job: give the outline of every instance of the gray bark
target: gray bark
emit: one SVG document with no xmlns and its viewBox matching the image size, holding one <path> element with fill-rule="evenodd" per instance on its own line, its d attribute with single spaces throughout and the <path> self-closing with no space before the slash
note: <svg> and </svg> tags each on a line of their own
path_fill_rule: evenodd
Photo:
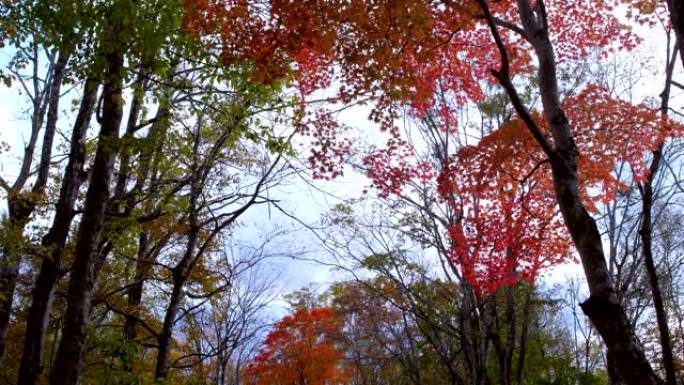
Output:
<svg viewBox="0 0 684 385">
<path fill-rule="evenodd" d="M 98 83 L 92 80 L 87 80 L 71 139 L 69 158 L 64 174 L 58 202 L 56 206 L 54 219 L 51 228 L 41 241 L 42 250 L 46 250 L 42 257 L 41 266 L 31 296 L 32 301 L 28 311 L 26 328 L 29 332 L 25 333 L 24 346 L 17 383 L 23 385 L 34 385 L 42 372 L 43 364 L 43 351 L 47 330 L 47 326 L 54 296 L 54 290 L 61 273 L 61 267 L 64 249 L 75 212 L 78 190 L 82 183 L 83 166 L 86 158 L 85 140 L 97 95 Z"/>
</svg>

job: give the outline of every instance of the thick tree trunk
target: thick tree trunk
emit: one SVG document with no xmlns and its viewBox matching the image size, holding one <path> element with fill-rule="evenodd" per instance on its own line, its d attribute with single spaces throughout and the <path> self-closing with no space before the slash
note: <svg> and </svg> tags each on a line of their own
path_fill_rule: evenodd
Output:
<svg viewBox="0 0 684 385">
<path fill-rule="evenodd" d="M 54 289 L 61 274 L 61 263 L 64 248 L 75 213 L 75 205 L 77 198 L 78 190 L 82 183 L 83 166 L 86 158 L 85 140 L 97 95 L 98 84 L 92 80 L 87 80 L 86 85 L 72 135 L 71 140 L 69 159 L 64 174 L 58 202 L 56 206 L 55 215 L 51 228 L 42 240 L 41 245 L 46 252 L 43 256 L 40 270 L 33 288 L 31 297 L 32 301 L 27 317 L 27 322 L 23 353 L 19 370 L 18 385 L 34 385 L 42 372 L 43 351 L 50 311 L 54 297 Z"/>
<path fill-rule="evenodd" d="M 115 159 L 117 152 L 119 130 L 123 113 L 122 107 L 123 67 L 123 52 L 116 50 L 107 55 L 108 71 L 103 93 L 103 108 L 102 121 L 91 181 L 86 196 L 85 207 L 76 242 L 74 263 L 71 268 L 64 325 L 56 359 L 50 375 L 50 384 L 55 385 L 73 385 L 77 383 L 91 306 L 91 296 L 96 277 L 98 245 L 108 203 Z"/>
<path fill-rule="evenodd" d="M 27 179 L 28 175 L 23 168 L 9 198 L 9 207 L 8 232 L 10 236 L 3 246 L 3 255 L 0 261 L 0 359 L 4 352 L 7 332 L 10 322 L 14 296 L 21 258 L 24 251 L 22 246 L 24 229 L 37 204 L 35 197 L 25 197 L 21 191 Z M 64 76 L 64 72 L 70 56 L 69 52 L 60 52 L 52 71 L 47 100 L 47 119 L 44 133 L 38 174 L 31 191 L 32 195 L 42 195 L 47 182 L 54 138 L 57 124 L 62 81 Z M 37 135 L 42 125 L 43 110 L 34 111 L 34 119 L 31 140 L 25 153 L 22 167 L 30 168 Z"/>
<path fill-rule="evenodd" d="M 500 53 L 502 61 L 501 70 L 492 72 L 505 89 L 515 109 L 549 158 L 556 196 L 563 218 L 580 256 L 591 296 L 581 306 L 600 334 L 619 371 L 630 385 L 655 385 L 661 383 L 647 359 L 626 316 L 625 312 L 616 295 L 605 259 L 601 237 L 595 222 L 586 210 L 579 192 L 577 150 L 570 125 L 561 105 L 553 46 L 550 40 L 544 1 L 535 2 L 534 8 L 529 0 L 517 0 L 518 10 L 526 38 L 532 46 L 538 59 L 539 87 L 545 120 L 550 125 L 553 143 L 546 137 L 522 102 L 510 78 L 508 52 L 499 34 L 486 0 L 477 0 L 484 12 Z"/>
<path fill-rule="evenodd" d="M 581 258 L 591 295 L 588 300 L 581 304 L 582 309 L 592 322 L 603 339 L 610 354 L 614 359 L 617 369 L 629 384 L 661 384 L 646 358 L 614 290 L 604 257 L 600 235 L 595 223 L 582 204 L 579 196 L 575 165 L 575 170 L 568 166 L 567 158 L 561 158 L 552 162 L 554 181 L 562 213 Z"/>
<path fill-rule="evenodd" d="M 606 367 L 611 385 L 625 385 L 626 383 L 624 378 L 617 368 L 616 363 L 609 351 L 606 356 Z"/>
<path fill-rule="evenodd" d="M 576 152 L 573 141 L 569 150 L 559 150 L 559 157 L 552 161 L 554 181 L 560 208 L 569 231 L 580 255 L 590 292 L 590 298 L 580 305 L 592 322 L 603 339 L 609 351 L 614 358 L 618 369 L 630 384 L 659 384 L 660 381 L 649 364 L 613 288 L 603 252 L 601 238 L 595 222 L 588 213 L 582 203 L 579 194 L 577 175 Z"/>
<path fill-rule="evenodd" d="M 555 191 L 561 212 L 581 259 L 590 292 L 590 298 L 580 305 L 597 329 L 611 355 L 615 360 L 617 368 L 629 384 L 660 384 L 660 380 L 655 374 L 640 345 L 615 292 L 605 259 L 601 237 L 595 222 L 586 210 L 579 192 L 578 171 L 577 160 L 578 154 L 569 122 L 562 109 L 558 88 L 554 54 L 546 23 L 546 14 L 543 2 L 536 2 L 537 10 L 533 12 L 528 0 L 519 0 L 519 9 L 525 30 L 537 54 L 539 61 L 540 88 L 545 119 L 551 127 L 555 150 L 550 156 Z M 535 21 L 533 17 L 536 12 L 539 21 Z"/>
<path fill-rule="evenodd" d="M 684 0 L 668 0 L 667 2 L 673 29 L 675 30 L 676 39 L 680 42 L 684 42 Z M 678 49 L 682 61 L 682 65 L 684 65 L 684 50 L 681 46 Z"/>
</svg>

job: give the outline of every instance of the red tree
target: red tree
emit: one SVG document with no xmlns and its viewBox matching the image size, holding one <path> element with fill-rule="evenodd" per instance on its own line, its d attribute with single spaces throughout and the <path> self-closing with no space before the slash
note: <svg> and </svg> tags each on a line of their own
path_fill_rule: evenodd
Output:
<svg viewBox="0 0 684 385">
<path fill-rule="evenodd" d="M 293 315 L 287 316 L 280 321 L 268 335 L 260 352 L 248 366 L 244 373 L 248 384 L 255 385 L 339 385 L 348 383 L 349 373 L 344 366 L 342 361 L 344 354 L 336 346 L 336 341 L 340 335 L 340 328 L 338 322 L 334 319 L 332 309 L 328 308 L 298 309 Z"/>
<path fill-rule="evenodd" d="M 484 291 L 497 288 L 490 282 L 511 282 L 518 274 L 531 279 L 541 268 L 565 259 L 571 238 L 583 264 L 591 296 L 582 306 L 601 334 L 625 379 L 632 383 L 655 384 L 658 380 L 641 350 L 613 288 L 596 223 L 590 215 L 596 199 L 609 199 L 620 186 L 609 174 L 618 162 L 629 161 L 638 180 L 645 175 L 644 157 L 672 133 L 671 124 L 660 119 L 654 110 L 606 97 L 608 93 L 590 84 L 573 100 L 561 96 L 557 66 L 581 58 L 593 51 L 608 53 L 616 47 L 631 49 L 640 41 L 615 15 L 615 7 L 623 1 L 539 0 L 463 1 L 441 0 L 314 0 L 300 1 L 272 0 L 261 6 L 241 0 L 186 0 L 186 27 L 199 36 L 217 36 L 224 42 L 226 62 L 245 61 L 255 63 L 255 79 L 268 81 L 289 72 L 304 96 L 316 89 L 340 82 L 337 101 L 372 100 L 375 106 L 371 118 L 393 134 L 387 149 L 370 161 L 376 165 L 375 184 L 396 192 L 404 181 L 417 176 L 401 157 L 405 153 L 394 122 L 400 108 L 409 105 L 412 113 L 420 118 L 435 104 L 438 95 L 446 96 L 456 108 L 483 99 L 483 83 L 501 84 L 518 116 L 476 147 L 464 149 L 440 175 L 444 197 L 462 211 L 467 223 L 449 229 L 454 241 L 454 255 L 475 283 L 481 279 Z M 542 106 L 539 112 L 524 104 L 513 77 L 535 73 Z M 315 165 L 327 164 L 324 151 L 312 159 Z M 604 192 L 599 198 L 589 196 L 590 188 L 600 186 Z M 452 108 L 440 112 L 456 122 Z M 459 186 L 455 177 L 465 177 L 466 182 Z M 472 176 L 474 172 L 482 176 L 484 183 Z"/>
</svg>

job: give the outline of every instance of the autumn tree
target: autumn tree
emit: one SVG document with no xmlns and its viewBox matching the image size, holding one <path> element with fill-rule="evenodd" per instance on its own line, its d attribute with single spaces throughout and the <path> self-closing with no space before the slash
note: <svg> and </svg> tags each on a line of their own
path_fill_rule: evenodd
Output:
<svg viewBox="0 0 684 385">
<path fill-rule="evenodd" d="M 57 24 L 57 19 L 72 14 L 72 9 L 59 9 L 43 23 L 33 20 L 38 12 L 44 11 L 43 4 L 33 7 L 20 4 L 14 7 L 1 10 L 3 43 L 16 48 L 3 78 L 7 84 L 18 83 L 30 101 L 30 135 L 24 149 L 19 172 L 14 181 L 0 180 L 6 196 L 8 211 L 3 220 L 2 254 L 0 258 L 0 360 L 4 351 L 7 332 L 11 317 L 19 267 L 30 247 L 24 232 L 34 213 L 46 200 L 45 195 L 47 188 L 59 114 L 63 85 L 77 68 L 71 57 L 77 43 L 74 32 Z M 79 127 L 74 134 L 78 143 L 85 133 L 85 127 Z M 37 165 L 33 155 L 40 149 L 40 157 Z M 68 206 L 66 201 L 60 208 Z"/>
<path fill-rule="evenodd" d="M 204 258 L 215 249 L 220 237 L 234 226 L 239 218 L 252 206 L 267 204 L 271 201 L 264 193 L 275 184 L 283 166 L 279 163 L 287 148 L 286 142 L 272 144 L 276 155 L 272 161 L 266 153 L 261 159 L 251 157 L 249 153 L 258 153 L 258 147 L 236 144 L 235 140 L 251 121 L 241 115 L 241 108 L 251 115 L 253 106 L 232 106 L 234 111 L 225 122 L 212 114 L 205 116 L 203 112 L 196 112 L 197 122 L 180 136 L 181 142 L 191 144 L 186 161 L 187 168 L 183 173 L 189 180 L 187 187 L 178 192 L 187 198 L 187 207 L 182 213 L 178 225 L 183 227 L 185 247 L 180 253 L 180 258 L 172 258 L 169 268 L 171 283 L 171 290 L 162 328 L 158 336 L 158 350 L 155 376 L 158 380 L 166 378 L 171 370 L 169 357 L 174 327 L 178 318 L 182 318 L 181 309 L 187 287 L 192 280 L 195 270 L 204 264 Z M 255 175 L 251 185 L 229 181 L 241 167 L 252 167 Z M 195 298 L 209 297 L 221 287 L 202 282 L 197 282 L 207 294 L 196 294 Z M 231 281 L 223 284 L 230 285 Z"/>
<path fill-rule="evenodd" d="M 208 0 L 74 2 L 17 0 L 0 2 L 0 42 L 10 59 L 0 78 L 26 99 L 26 144 L 18 149 L 19 167 L 0 180 L 6 207 L 0 232 L 0 370 L 3 380 L 29 385 L 47 381 L 57 384 L 165 381 L 272 382 L 278 377 L 289 383 L 372 383 L 378 373 L 386 383 L 575 383 L 594 380 L 602 358 L 568 360 L 566 331 L 556 328 L 557 301 L 536 292 L 534 281 L 546 269 L 580 256 L 590 290 L 583 308 L 606 344 L 610 379 L 649 384 L 659 382 L 648 361 L 659 362 L 669 385 L 676 383 L 684 311 L 679 303 L 679 227 L 677 155 L 670 157 L 669 139 L 683 135 L 669 95 L 674 95 L 681 19 L 680 1 L 426 0 L 280 1 L 259 2 Z M 294 135 L 312 149 L 307 163 L 312 176 L 323 180 L 339 176 L 348 164 L 368 175 L 372 188 L 366 198 L 380 197 L 367 224 L 355 215 L 359 201 L 337 206 L 325 245 L 354 264 L 340 266 L 357 278 L 353 285 L 337 286 L 336 309 L 317 308 L 307 301 L 276 327 L 260 354 L 242 371 L 262 325 L 250 327 L 264 307 L 257 294 L 240 297 L 234 272 L 240 262 L 221 258 L 240 217 L 255 206 L 277 203 L 267 190 L 278 182 L 285 158 L 296 155 L 289 141 Z M 658 104 L 625 97 L 637 88 L 620 93 L 596 76 L 585 76 L 606 59 L 637 47 L 641 40 L 625 22 L 675 29 L 668 41 L 664 91 Z M 371 106 L 371 120 L 388 146 L 367 150 L 346 138 L 334 114 L 358 103 Z M 594 331 L 589 331 L 584 345 L 594 354 Z M 284 368 L 282 357 L 294 360 L 297 371 Z M 399 119 L 419 126 L 401 132 Z M 607 220 L 605 237 L 594 218 Z M 645 329 L 643 316 L 657 320 Z"/>
<path fill-rule="evenodd" d="M 251 86 L 243 66 L 217 69 L 215 52 L 197 44 L 180 31 L 182 11 L 181 2 L 131 2 L 119 1 L 82 5 L 72 2 L 19 2 L 2 3 L 2 41 L 18 51 L 9 66 L 9 75 L 2 73 L 6 82 L 25 85 L 33 108 L 31 134 L 17 188 L 3 182 L 10 207 L 21 208 L 21 214 L 3 226 L 2 301 L 0 315 L 0 332 L 9 328 L 18 335 L 12 342 L 13 355 L 3 367 L 3 374 L 23 384 L 36 384 L 45 368 L 50 368 L 52 383 L 74 383 L 78 381 L 89 346 L 88 338 L 107 321 L 121 326 L 132 352 L 141 352 L 137 331 L 149 326 L 144 301 L 145 282 L 156 277 L 150 271 L 162 252 L 169 252 L 184 238 L 186 195 L 190 178 L 176 162 L 183 158 L 172 152 L 191 149 L 190 136 L 180 134 L 201 109 L 211 111 L 214 129 L 201 131 L 220 143 L 201 160 L 215 169 L 217 156 L 223 160 L 220 180 L 203 165 L 196 165 L 201 176 L 216 182 L 233 178 L 247 167 L 259 168 L 268 160 L 270 152 L 284 153 L 287 141 L 253 117 L 268 103 L 272 114 L 288 101 L 275 97 L 280 84 Z M 233 202 L 213 200 L 211 204 L 218 230 L 227 228 L 246 208 L 225 214 Z M 74 122 L 55 127 L 66 99 L 74 97 Z M 236 142 L 243 139 L 254 145 L 250 150 L 232 150 Z M 28 267 L 21 286 L 15 290 L 20 265 Z M 260 202 L 265 180 L 250 197 Z M 66 157 L 56 157 L 51 152 L 58 146 L 66 151 Z M 43 135 L 40 166 L 33 165 Z M 259 152 L 265 147 L 262 159 L 252 159 L 247 152 Z M 231 198 L 245 199 L 245 192 L 237 188 Z M 103 345 L 108 352 L 116 351 L 110 343 L 119 337 L 113 337 Z M 77 90 L 60 88 L 63 84 L 74 84 Z M 215 223 L 203 215 L 202 226 Z M 128 303 L 125 307 L 118 301 L 123 293 Z M 213 247 L 216 243 L 203 237 L 202 242 Z M 136 272 L 132 278 L 127 276 L 132 266 Z M 232 161 L 235 173 L 228 172 Z M 53 348 L 45 358 L 46 347 Z M 263 174 L 271 176 L 268 166 Z M 108 280 L 98 278 L 104 273 Z"/>
<path fill-rule="evenodd" d="M 535 207 L 547 213 L 555 212 L 556 202 L 565 228 L 581 258 L 591 295 L 582 307 L 602 336 L 619 369 L 631 383 L 655 384 L 659 381 L 644 354 L 619 302 L 606 264 L 600 234 L 591 215 L 592 205 L 585 192 L 590 185 L 611 186 L 610 170 L 629 152 L 637 170 L 646 170 L 642 157 L 673 133 L 661 125 L 655 110 L 606 98 L 605 92 L 595 85 L 586 85 L 577 103 L 569 104 L 560 92 L 558 66 L 584 56 L 591 50 L 610 50 L 614 41 L 629 49 L 639 41 L 615 16 L 615 4 L 608 2 L 532 2 L 527 0 L 496 2 L 477 0 L 464 3 L 419 1 L 406 1 L 389 7 L 377 2 L 326 3 L 312 2 L 294 4 L 272 1 L 266 10 L 247 4 L 232 4 L 199 0 L 186 2 L 186 26 L 202 35 L 219 34 L 226 44 L 225 58 L 228 62 L 247 58 L 260 65 L 255 77 L 265 79 L 292 64 L 305 81 L 298 84 L 304 94 L 313 86 L 326 87 L 333 76 L 343 84 L 338 93 L 339 99 L 346 102 L 362 96 L 373 98 L 377 107 L 371 116 L 390 131 L 399 106 L 409 104 L 417 115 L 433 102 L 437 90 L 445 91 L 460 104 L 482 98 L 480 79 L 500 84 L 519 117 L 506 126 L 526 141 L 542 166 L 526 170 L 539 177 L 538 196 L 523 199 L 512 207 Z M 539 110 L 521 100 L 516 76 L 534 74 L 541 101 Z M 604 131 L 621 130 L 628 140 L 605 143 L 628 147 L 585 154 L 582 141 L 593 145 L 601 142 L 598 127 Z M 615 124 L 615 109 L 633 109 L 641 121 L 638 125 Z M 651 133 L 634 141 L 635 126 L 648 126 Z M 463 247 L 464 233 L 455 233 L 456 248 Z M 395 136 L 387 147 L 400 157 Z M 496 250 L 505 255 L 510 249 L 503 245 Z M 501 149 L 518 149 L 504 141 Z M 572 117 L 572 106 L 579 108 L 577 118 Z M 406 174 L 397 173 L 398 182 L 406 179 Z M 507 239 L 516 243 L 518 237 L 512 236 Z"/>
<path fill-rule="evenodd" d="M 325 385 L 344 384 L 348 383 L 349 379 L 348 371 L 343 362 L 344 353 L 339 350 L 338 343 L 340 328 L 338 321 L 334 317 L 333 310 L 329 308 L 303 308 L 284 318 L 274 326 L 273 330 L 269 333 L 260 352 L 245 369 L 245 377 L 248 384 L 290 384 L 294 385 L 315 384 Z"/>
</svg>

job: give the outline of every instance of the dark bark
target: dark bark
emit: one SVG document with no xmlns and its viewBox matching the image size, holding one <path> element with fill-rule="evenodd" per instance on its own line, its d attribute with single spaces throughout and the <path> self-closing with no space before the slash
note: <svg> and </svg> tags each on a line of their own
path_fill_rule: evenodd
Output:
<svg viewBox="0 0 684 385">
<path fill-rule="evenodd" d="M 54 55 L 49 56 L 48 71 L 46 80 L 50 82 L 46 90 L 41 90 L 39 86 L 38 71 L 38 59 L 39 55 L 38 50 L 39 45 L 35 44 L 33 48 L 33 74 L 32 78 L 33 86 L 33 93 L 32 100 L 33 109 L 31 119 L 31 135 L 26 147 L 25 147 L 19 174 L 12 187 L 12 191 L 20 192 L 24 187 L 30 176 L 34 153 L 40 132 L 43 127 L 43 123 L 48 106 L 50 98 L 44 96 L 50 94 L 50 88 L 54 83 L 47 80 L 52 78 L 54 71 Z"/>
<path fill-rule="evenodd" d="M 149 273 L 151 266 L 149 259 L 150 251 L 150 247 L 149 232 L 144 229 L 139 238 L 137 258 L 136 263 L 134 281 L 127 290 L 127 302 L 129 314 L 125 314 L 124 335 L 127 341 L 135 341 L 137 337 L 137 327 L 139 315 L 139 309 L 142 299 L 144 283 Z"/>
<path fill-rule="evenodd" d="M 52 84 L 50 88 L 46 123 L 45 128 L 37 177 L 32 190 L 33 194 L 42 194 L 47 182 L 48 177 L 52 151 L 59 111 L 59 104 L 61 93 L 61 87 L 67 63 L 70 57 L 70 52 L 66 51 L 61 51 L 55 66 L 52 80 Z"/>
<path fill-rule="evenodd" d="M 148 279 L 153 266 L 163 248 L 169 240 L 171 236 L 166 236 L 153 245 L 148 231 L 144 231 L 140 236 L 138 258 L 136 261 L 134 281 L 130 285 L 126 292 L 127 299 L 128 311 L 124 316 L 124 335 L 127 341 L 135 341 L 138 337 L 137 332 L 137 328 L 140 321 L 140 309 L 145 281 Z"/>
<path fill-rule="evenodd" d="M 642 195 L 642 222 L 640 232 L 644 262 L 649 280 L 658 327 L 662 352 L 662 363 L 665 370 L 667 385 L 677 385 L 669 328 L 661 290 L 659 285 L 659 281 L 653 256 L 652 243 L 652 210 L 654 197 L 653 188 L 654 177 L 659 167 L 662 157 L 662 144 L 657 150 L 653 152 L 653 157 L 650 169 L 651 174 L 647 180 L 641 187 Z"/>
<path fill-rule="evenodd" d="M 526 290 L 525 300 L 522 317 L 518 356 L 518 359 L 516 377 L 518 385 L 524 385 L 524 371 L 527 348 L 527 344 L 529 333 L 529 325 L 532 307 L 532 295 L 533 287 L 527 287 Z"/>
<path fill-rule="evenodd" d="M 129 110 L 125 133 L 122 139 L 122 147 L 120 157 L 120 162 L 114 194 L 113 200 L 121 200 L 124 196 L 130 176 L 131 168 L 131 159 L 132 153 L 129 142 L 133 139 L 137 129 L 138 118 L 142 107 L 143 97 L 143 93 L 146 89 L 148 81 L 146 72 L 142 71 L 136 82 L 136 86 L 132 88 L 134 93 Z"/>
<path fill-rule="evenodd" d="M 487 371 L 487 360 L 491 349 L 490 340 L 483 329 L 488 327 L 482 325 L 487 322 L 482 315 L 487 314 L 486 310 L 482 309 L 479 304 L 471 286 L 466 281 L 462 282 L 464 293 L 461 300 L 461 343 L 463 350 L 467 377 L 469 385 L 488 385 L 490 382 Z"/>
<path fill-rule="evenodd" d="M 25 152 L 20 174 L 8 195 L 9 216 L 7 225 L 9 237 L 3 246 L 3 254 L 0 263 L 0 359 L 4 352 L 7 332 L 10 322 L 14 296 L 21 258 L 24 253 L 23 240 L 23 231 L 36 207 L 38 198 L 44 191 L 47 181 L 57 121 L 62 82 L 66 66 L 70 55 L 66 52 L 60 52 L 58 59 L 52 68 L 50 81 L 44 106 L 36 105 L 34 111 L 32 131 L 30 140 Z M 42 126 L 45 108 L 47 108 L 47 114 L 37 178 L 32 187 L 31 193 L 27 195 L 21 191 L 28 178 L 38 135 Z M 34 103 L 40 104 L 38 96 L 34 95 Z"/>
<path fill-rule="evenodd" d="M 641 185 L 640 190 L 642 197 L 642 206 L 641 227 L 639 232 L 642 245 L 642 252 L 651 290 L 658 327 L 662 354 L 662 362 L 665 372 L 667 385 L 677 385 L 675 366 L 673 357 L 671 337 L 666 312 L 653 255 L 653 228 L 652 211 L 655 198 L 654 189 L 654 182 L 662 161 L 664 144 L 660 144 L 653 153 L 648 177 L 645 182 Z M 661 96 L 661 115 L 665 123 L 668 118 L 669 101 L 672 75 L 676 57 L 676 52 L 667 64 L 666 71 L 666 84 Z M 676 43 L 675 47 L 680 46 Z"/>
<path fill-rule="evenodd" d="M 591 296 L 581 306 L 600 334 L 616 364 L 616 368 L 630 385 L 653 385 L 661 383 L 647 359 L 640 345 L 615 292 L 605 259 L 601 238 L 595 222 L 584 206 L 579 192 L 577 150 L 570 125 L 561 105 L 553 47 L 549 37 L 545 6 L 542 0 L 536 1 L 534 9 L 529 0 L 518 0 L 518 9 L 526 37 L 534 49 L 539 63 L 538 76 L 544 117 L 551 129 L 553 143 L 543 134 L 524 105 L 510 79 L 507 49 L 500 36 L 486 0 L 477 0 L 482 7 L 501 55 L 501 69 L 492 73 L 505 89 L 516 111 L 549 158 L 557 200 L 564 220 L 581 259 Z"/>
<path fill-rule="evenodd" d="M 616 363 L 610 352 L 608 352 L 606 356 L 606 367 L 611 385 L 623 385 L 627 383 L 622 375 L 618 370 Z"/>
<path fill-rule="evenodd" d="M 556 141 L 557 149 L 551 160 L 554 184 L 561 212 L 581 259 L 590 292 L 590 298 L 580 306 L 595 326 L 605 343 L 608 350 L 615 359 L 617 369 L 627 380 L 627 384 L 659 384 L 660 380 L 655 374 L 646 357 L 627 318 L 626 314 L 616 295 L 604 256 L 600 234 L 594 220 L 583 205 L 579 192 L 577 176 L 577 151 L 570 133 L 570 127 L 562 111 L 558 109 L 555 116 L 547 117 L 555 131 L 562 131 Z"/>
<path fill-rule="evenodd" d="M 505 380 L 504 385 L 512 385 L 513 378 L 513 371 L 512 367 L 513 359 L 513 354 L 515 346 L 516 336 L 516 328 L 517 324 L 516 315 L 516 309 L 515 286 L 509 285 L 506 289 L 506 321 L 507 331 L 504 361 L 503 363 Z"/>
<path fill-rule="evenodd" d="M 167 378 L 170 370 L 169 354 L 171 349 L 172 336 L 174 327 L 183 297 L 182 289 L 184 285 L 184 281 L 174 281 L 174 285 L 166 312 L 163 325 L 162 330 L 158 338 L 158 351 L 155 372 L 155 379 L 159 380 L 163 380 Z"/>
<path fill-rule="evenodd" d="M 119 128 L 122 120 L 123 54 L 122 50 L 116 49 L 106 55 L 108 64 L 107 77 L 104 87 L 102 123 L 98 139 L 98 145 L 94 163 L 92 176 L 86 196 L 85 207 L 76 242 L 74 261 L 70 270 L 70 278 L 67 296 L 67 307 L 64 319 L 64 325 L 56 359 L 50 374 L 50 384 L 55 385 L 73 385 L 77 383 L 91 306 L 91 298 L 99 264 L 97 260 L 99 240 L 108 204 L 115 159 L 117 153 Z"/>
<path fill-rule="evenodd" d="M 198 256 L 195 253 L 197 246 L 200 228 L 199 229 L 197 214 L 197 200 L 199 197 L 199 188 L 195 182 L 193 185 L 190 199 L 189 216 L 190 227 L 185 252 L 180 262 L 172 269 L 173 287 L 166 311 L 162 330 L 158 337 L 158 349 L 155 373 L 155 380 L 163 380 L 167 378 L 170 370 L 169 353 L 170 353 L 173 331 L 183 297 L 183 288 L 190 274 L 193 265 Z"/>
<path fill-rule="evenodd" d="M 668 0 L 667 2 L 673 29 L 675 30 L 676 39 L 680 42 L 684 42 L 684 0 Z M 684 50 L 682 50 L 682 47 L 677 47 L 682 61 L 682 65 L 684 65 Z"/>
<path fill-rule="evenodd" d="M 169 356 L 175 323 L 180 306 L 183 299 L 183 289 L 195 262 L 202 254 L 202 249 L 198 250 L 200 228 L 199 219 L 200 204 L 199 200 L 206 180 L 205 176 L 214 159 L 210 159 L 208 163 L 202 163 L 200 159 L 199 147 L 201 140 L 201 121 L 198 121 L 193 147 L 193 163 L 190 187 L 189 205 L 187 210 L 188 228 L 186 248 L 181 259 L 172 270 L 173 289 L 167 307 L 162 330 L 158 337 L 158 348 L 155 375 L 155 380 L 165 380 L 169 374 L 170 368 Z M 206 167 L 200 166 L 202 164 Z"/>
<path fill-rule="evenodd" d="M 86 156 L 85 140 L 97 94 L 98 83 L 93 80 L 87 80 L 71 139 L 69 158 L 63 177 L 59 198 L 55 210 L 55 214 L 51 228 L 43 238 L 41 244 L 44 252 L 40 269 L 31 296 L 32 301 L 27 316 L 27 322 L 23 353 L 19 370 L 18 384 L 25 385 L 34 385 L 42 372 L 43 351 L 49 317 L 54 297 L 54 290 L 61 273 L 61 267 L 64 249 L 75 212 L 78 190 L 82 183 L 83 168 Z"/>
<path fill-rule="evenodd" d="M 148 230 L 143 230 L 139 237 L 137 257 L 135 263 L 135 273 L 134 280 L 126 291 L 129 313 L 125 315 L 124 335 L 128 341 L 134 341 L 137 337 L 137 327 L 139 315 L 139 309 L 142 299 L 144 284 L 148 277 L 152 266 L 165 241 L 160 241 L 154 246 Z M 136 185 L 141 186 L 149 181 L 149 192 L 151 196 L 158 191 L 158 181 L 156 175 L 158 171 L 158 164 L 161 158 L 161 153 L 168 124 L 168 117 L 170 113 L 170 109 L 166 107 L 160 107 L 156 114 L 154 121 L 147 139 L 151 148 L 141 155 L 141 164 Z M 153 205 L 148 204 L 148 211 L 153 210 Z"/>
</svg>

